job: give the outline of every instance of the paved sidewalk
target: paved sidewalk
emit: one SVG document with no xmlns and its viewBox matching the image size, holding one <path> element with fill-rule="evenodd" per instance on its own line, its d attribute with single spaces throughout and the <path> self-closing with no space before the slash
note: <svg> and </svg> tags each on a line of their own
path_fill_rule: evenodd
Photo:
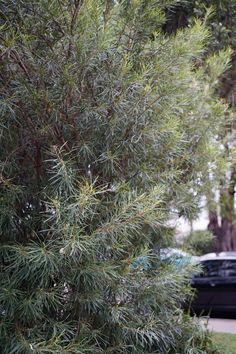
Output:
<svg viewBox="0 0 236 354">
<path fill-rule="evenodd" d="M 219 332 L 229 333 L 234 334 L 236 335 L 236 320 L 232 319 L 222 319 L 211 318 L 208 322 L 208 328 L 210 331 Z M 203 322 L 208 321 L 203 318 L 202 317 Z"/>
</svg>

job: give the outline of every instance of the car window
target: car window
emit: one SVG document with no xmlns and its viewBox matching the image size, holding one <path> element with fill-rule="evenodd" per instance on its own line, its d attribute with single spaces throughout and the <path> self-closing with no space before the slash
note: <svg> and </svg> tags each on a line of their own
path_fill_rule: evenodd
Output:
<svg viewBox="0 0 236 354">
<path fill-rule="evenodd" d="M 224 271 L 224 276 L 229 277 L 236 277 L 236 260 L 225 260 L 222 265 L 222 267 Z"/>
<path fill-rule="evenodd" d="M 223 261 L 221 260 L 207 260 L 209 261 L 205 261 L 201 262 L 202 268 L 202 272 L 200 276 L 203 277 L 219 277 L 224 276 Z"/>
<path fill-rule="evenodd" d="M 236 260 L 209 260 L 201 262 L 202 270 L 201 274 L 196 274 L 195 277 L 236 277 Z"/>
</svg>

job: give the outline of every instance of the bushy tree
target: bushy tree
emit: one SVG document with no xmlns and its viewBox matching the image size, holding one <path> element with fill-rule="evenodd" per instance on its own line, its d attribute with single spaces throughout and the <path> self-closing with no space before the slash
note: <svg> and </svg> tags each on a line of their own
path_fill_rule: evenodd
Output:
<svg viewBox="0 0 236 354">
<path fill-rule="evenodd" d="M 210 231 L 196 230 L 197 231 L 193 231 L 188 235 L 184 238 L 182 245 L 183 246 L 188 250 L 192 252 L 196 255 L 200 256 L 207 253 L 211 252 L 213 248 L 214 236 Z"/>
<path fill-rule="evenodd" d="M 165 30 L 170 33 L 175 32 L 179 27 L 183 28 L 192 25 L 196 16 L 203 19 L 210 13 L 207 19 L 207 23 L 211 31 L 212 40 L 207 53 L 216 53 L 220 49 L 231 46 L 233 53 L 230 67 L 221 77 L 216 88 L 216 94 L 225 100 L 231 108 L 231 112 L 230 117 L 225 117 L 225 125 L 217 138 L 222 147 L 222 156 L 226 162 L 227 167 L 215 176 L 211 176 L 212 192 L 207 194 L 209 217 L 209 223 L 208 227 L 215 235 L 214 249 L 217 251 L 229 251 L 236 250 L 236 231 L 235 224 L 236 216 L 234 204 L 235 204 L 234 198 L 236 182 L 235 151 L 235 119 L 236 75 L 236 58 L 235 54 L 236 46 L 235 38 L 236 30 L 236 2 L 233 0 L 191 0 L 191 1 L 179 4 L 173 11 L 168 10 L 168 20 L 165 26 Z M 220 194 L 218 200 L 216 200 L 216 194 Z"/>
<path fill-rule="evenodd" d="M 1 20 L 1 95 L 0 99 L 1 119 L 0 229 L 1 237 L 1 290 L 0 294 L 1 334 L 0 351 L 5 354 L 52 353 L 206 353 L 206 337 L 197 323 L 182 314 L 180 306 L 187 293 L 186 282 L 189 274 L 186 269 L 181 273 L 172 266 L 165 266 L 153 254 L 153 245 L 157 250 L 171 238 L 171 229 L 168 222 L 172 214 L 191 215 L 195 210 L 209 164 L 217 165 L 218 148 L 214 138 L 219 131 L 225 106 L 212 97 L 215 73 L 226 68 L 222 63 L 227 63 L 228 53 L 222 52 L 220 62 L 217 57 L 210 57 L 206 68 L 197 67 L 209 34 L 199 21 L 190 29 L 179 31 L 174 37 L 162 34 L 165 7 L 173 5 L 173 1 L 101 1 L 97 0 L 73 1 L 22 1 L 4 0 L 0 2 Z M 156 265 L 145 271 L 138 269 L 132 270 L 131 264 L 137 257 L 147 255 L 149 262 Z"/>
</svg>

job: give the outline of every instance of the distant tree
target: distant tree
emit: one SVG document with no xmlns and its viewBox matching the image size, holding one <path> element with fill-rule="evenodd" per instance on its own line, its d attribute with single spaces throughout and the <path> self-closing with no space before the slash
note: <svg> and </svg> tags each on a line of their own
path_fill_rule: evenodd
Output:
<svg viewBox="0 0 236 354">
<path fill-rule="evenodd" d="M 195 321 L 183 315 L 180 305 L 189 291 L 185 284 L 190 273 L 163 264 L 152 255 L 154 245 L 158 249 L 172 237 L 168 222 L 172 214 L 192 215 L 196 210 L 210 163 L 217 168 L 219 148 L 213 137 L 220 132 L 225 106 L 213 97 L 215 74 L 224 70 L 230 53 L 222 51 L 220 62 L 217 57 L 210 57 L 206 68 L 196 66 L 205 50 L 209 32 L 200 22 L 171 36 L 163 35 L 162 28 L 165 20 L 164 11 L 167 5 L 173 5 L 173 1 L 101 1 L 97 0 L 75 1 L 25 1 L 2 0 L 0 4 L 1 22 L 0 84 L 1 88 L 0 107 L 1 117 L 0 182 L 1 286 L 0 297 L 1 333 L 0 350 L 2 354 L 117 353 L 210 353 L 206 335 Z M 146 254 L 150 263 L 160 262 L 145 272 L 131 267 L 134 260 Z"/>
</svg>

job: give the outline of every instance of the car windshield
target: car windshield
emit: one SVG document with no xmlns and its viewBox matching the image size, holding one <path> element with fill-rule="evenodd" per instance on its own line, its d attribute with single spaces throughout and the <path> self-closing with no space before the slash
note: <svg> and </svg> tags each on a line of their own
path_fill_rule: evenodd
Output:
<svg viewBox="0 0 236 354">
<path fill-rule="evenodd" d="M 196 275 L 197 277 L 201 276 L 202 277 L 236 277 L 236 260 L 217 260 L 213 259 L 215 260 L 209 260 L 201 262 L 202 267 L 202 271 L 200 274 Z"/>
</svg>

